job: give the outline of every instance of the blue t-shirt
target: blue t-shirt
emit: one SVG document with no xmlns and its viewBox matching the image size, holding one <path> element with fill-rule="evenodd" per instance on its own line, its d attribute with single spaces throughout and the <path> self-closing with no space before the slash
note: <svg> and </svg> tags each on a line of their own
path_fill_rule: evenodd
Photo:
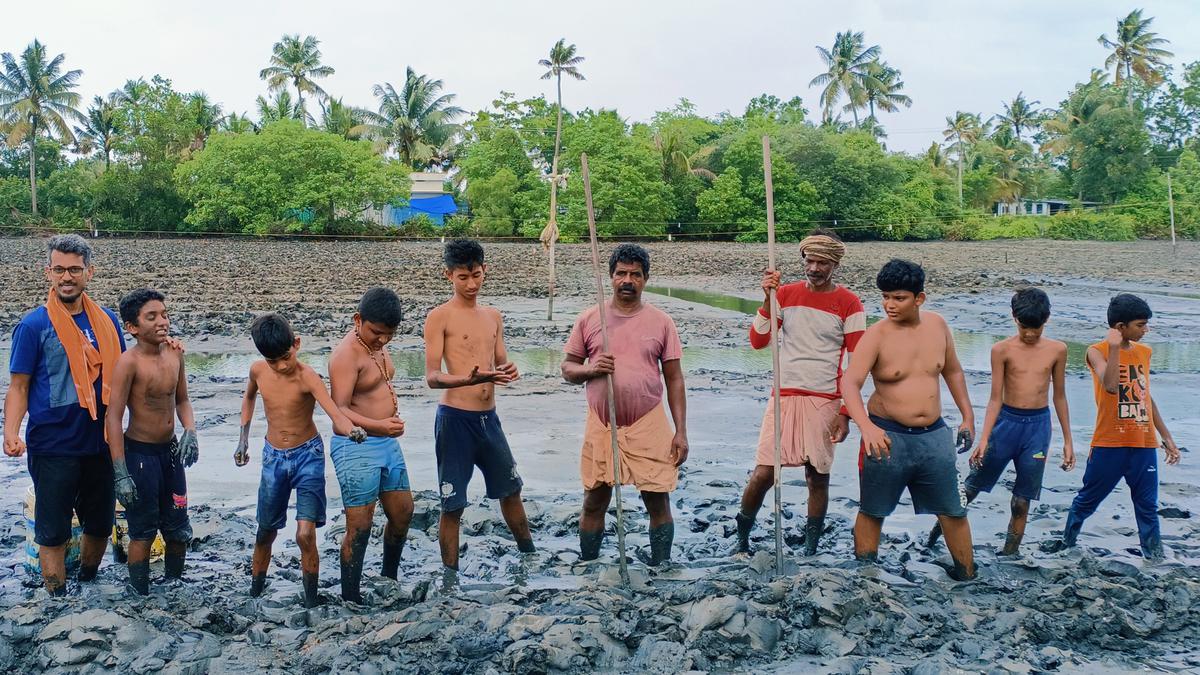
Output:
<svg viewBox="0 0 1200 675">
<path fill-rule="evenodd" d="M 29 453 L 44 456 L 74 456 L 107 453 L 108 447 L 104 440 L 103 427 L 105 408 L 102 402 L 102 376 L 97 376 L 95 383 L 98 420 L 92 420 L 89 411 L 79 404 L 66 352 L 53 327 L 46 307 L 42 306 L 28 313 L 14 329 L 9 367 L 10 373 L 30 375 L 28 409 L 29 419 L 26 430 L 26 445 Z M 81 312 L 73 316 L 75 323 L 97 349 L 97 340 L 86 313 Z M 125 348 L 124 336 L 116 315 L 105 307 L 118 335 L 122 352 Z"/>
</svg>

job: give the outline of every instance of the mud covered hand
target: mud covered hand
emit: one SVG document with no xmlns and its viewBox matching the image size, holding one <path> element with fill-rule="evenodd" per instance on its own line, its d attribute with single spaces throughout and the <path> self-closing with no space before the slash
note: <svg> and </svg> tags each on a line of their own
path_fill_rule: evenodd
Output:
<svg viewBox="0 0 1200 675">
<path fill-rule="evenodd" d="M 194 465 L 198 459 L 199 453 L 198 441 L 195 430 L 185 429 L 177 445 L 178 458 L 185 468 Z"/>
<path fill-rule="evenodd" d="M 1061 468 L 1065 471 L 1072 471 L 1076 464 L 1075 453 L 1071 444 L 1064 445 L 1063 458 Z"/>
<path fill-rule="evenodd" d="M 170 348 L 181 353 L 181 354 L 186 353 L 186 348 L 184 343 L 176 337 L 168 336 L 165 340 L 165 344 Z"/>
<path fill-rule="evenodd" d="M 974 430 L 964 424 L 960 426 L 955 440 L 958 454 L 962 454 L 971 449 L 974 443 Z"/>
<path fill-rule="evenodd" d="M 348 438 L 355 443 L 362 443 L 366 441 L 368 437 L 367 432 L 362 427 L 354 426 L 350 431 Z M 401 425 L 401 431 L 404 429 Z"/>
<path fill-rule="evenodd" d="M 887 433 L 877 426 L 873 424 L 868 424 L 868 426 L 860 429 L 865 450 L 867 455 L 875 459 L 885 459 L 890 457 L 890 450 L 891 440 Z"/>
<path fill-rule="evenodd" d="M 136 486 L 130 474 L 124 459 L 120 459 L 113 462 L 114 480 L 114 489 L 115 495 L 119 502 L 127 509 L 137 501 L 137 491 Z"/>
<path fill-rule="evenodd" d="M 1121 331 L 1116 328 L 1110 328 L 1107 332 L 1106 337 L 1106 341 L 1109 346 L 1115 348 L 1120 347 L 1123 341 L 1123 337 Z"/>
<path fill-rule="evenodd" d="M 479 366 L 475 366 L 472 370 L 467 379 L 468 386 L 488 383 L 501 384 L 506 384 L 515 379 L 508 373 L 502 370 L 481 370 Z"/>
<path fill-rule="evenodd" d="M 250 460 L 250 456 L 247 443 L 241 442 L 235 451 L 234 458 L 236 466 L 241 467 L 247 465 Z"/>
</svg>

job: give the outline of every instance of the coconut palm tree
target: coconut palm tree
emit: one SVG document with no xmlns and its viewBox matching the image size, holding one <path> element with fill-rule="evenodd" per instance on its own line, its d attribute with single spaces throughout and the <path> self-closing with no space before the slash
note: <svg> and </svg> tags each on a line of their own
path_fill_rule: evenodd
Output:
<svg viewBox="0 0 1200 675">
<path fill-rule="evenodd" d="M 550 252 L 550 275 L 548 303 L 548 321 L 553 319 L 554 281 L 554 244 L 558 239 L 557 216 L 557 190 L 560 178 L 558 171 L 558 164 L 560 152 L 563 114 L 561 88 L 562 77 L 564 73 L 577 80 L 585 80 L 584 75 L 577 69 L 584 59 L 576 53 L 577 49 L 574 44 L 566 45 L 565 38 L 560 38 L 550 50 L 549 58 L 539 60 L 539 65 L 547 69 L 540 79 L 544 80 L 554 78 L 556 82 L 557 102 L 557 117 L 554 152 L 552 160 L 550 180 L 550 203 L 548 224 L 541 234 L 540 239 Z"/>
<path fill-rule="evenodd" d="M 855 104 L 855 95 L 860 89 L 879 88 L 880 84 L 875 76 L 871 73 L 871 63 L 877 60 L 880 53 L 879 45 L 864 48 L 864 33 L 847 31 L 837 33 L 831 50 L 817 45 L 817 50 L 827 67 L 827 71 L 816 76 L 809 82 L 809 87 L 824 85 L 820 98 L 827 119 L 832 119 L 832 110 L 843 93 L 850 99 L 855 128 L 859 123 L 857 109 L 863 106 Z"/>
<path fill-rule="evenodd" d="M 103 154 L 105 170 L 109 168 L 111 159 L 120 131 L 116 108 L 118 99 L 115 93 L 106 98 L 95 96 L 82 125 L 74 127 L 78 150 L 81 154 L 89 154 L 97 149 Z"/>
<path fill-rule="evenodd" d="M 195 125 L 194 136 L 189 149 L 194 152 L 203 148 L 209 136 L 219 129 L 220 124 L 224 117 L 220 104 L 212 102 L 204 92 L 197 92 L 187 96 L 186 105 L 191 120 Z"/>
<path fill-rule="evenodd" d="M 716 180 L 716 175 L 706 164 L 716 150 L 716 146 L 705 146 L 688 155 L 683 149 L 680 134 L 676 131 L 668 129 L 655 134 L 652 139 L 655 147 L 659 152 L 664 182 L 670 182 L 674 176 L 685 175 L 691 175 L 710 180 Z"/>
<path fill-rule="evenodd" d="M 48 58 L 45 46 L 35 39 L 18 58 L 8 51 L 0 55 L 0 63 L 3 67 L 0 77 L 0 119 L 6 123 L 6 139 L 9 147 L 16 147 L 23 142 L 29 145 L 32 214 L 38 215 L 36 175 L 36 141 L 39 135 L 56 136 L 62 141 L 73 144 L 75 138 L 68 120 L 84 123 L 86 118 L 78 109 L 81 102 L 80 95 L 74 91 L 82 71 L 77 69 L 63 72 L 64 55 L 60 54 L 52 58 Z"/>
<path fill-rule="evenodd" d="M 309 93 L 322 98 L 326 97 L 325 91 L 313 80 L 333 75 L 335 71 L 332 67 L 320 64 L 322 55 L 319 47 L 320 41 L 313 36 L 306 36 L 302 39 L 297 35 L 284 35 L 274 46 L 269 66 L 260 71 L 260 78 L 267 81 L 271 92 L 283 91 L 290 83 L 296 90 L 297 94 L 296 108 L 304 110 L 304 94 Z"/>
<path fill-rule="evenodd" d="M 375 141 L 378 151 L 394 151 L 402 163 L 415 169 L 427 166 L 460 128 L 454 121 L 465 112 L 453 104 L 455 94 L 443 94 L 443 81 L 430 79 L 427 75 L 418 75 L 409 66 L 403 86 L 399 92 L 389 83 L 375 85 L 372 92 L 379 100 L 378 112 L 363 111 L 364 122 L 354 128 L 353 132 Z"/>
<path fill-rule="evenodd" d="M 304 120 L 306 115 L 299 103 L 293 103 L 289 91 L 281 90 L 269 99 L 259 95 L 256 100 L 259 117 L 259 129 L 273 122 L 288 119 Z"/>
<path fill-rule="evenodd" d="M 1025 129 L 1031 129 L 1037 126 L 1041 117 L 1040 112 L 1036 107 L 1041 101 L 1026 101 L 1022 91 L 1011 102 L 1003 103 L 1004 112 L 994 117 L 1000 128 L 1009 129 L 1016 141 L 1021 141 L 1021 132 Z"/>
<path fill-rule="evenodd" d="M 982 125 L 978 115 L 957 110 L 955 116 L 946 118 L 947 128 L 943 131 L 946 141 L 955 145 L 958 163 L 958 170 L 957 183 L 959 207 L 963 207 L 963 170 L 966 154 L 965 146 L 976 142 L 982 133 Z"/>
<path fill-rule="evenodd" d="M 1158 34 L 1149 30 L 1153 17 L 1143 19 L 1141 8 L 1131 12 L 1125 17 L 1117 22 L 1117 29 L 1112 40 L 1104 33 L 1098 39 L 1099 44 L 1112 51 L 1105 61 L 1105 69 L 1114 69 L 1114 82 L 1119 85 L 1135 75 L 1146 84 L 1152 86 L 1161 81 L 1166 60 L 1175 54 L 1160 47 L 1170 44 L 1168 39 L 1158 37 Z"/>
<path fill-rule="evenodd" d="M 349 140 L 359 140 L 360 134 L 355 130 L 360 128 L 366 117 L 361 109 L 345 105 L 341 99 L 328 98 L 322 105 L 322 118 L 320 127 L 323 131 L 337 135 Z"/>
<path fill-rule="evenodd" d="M 989 136 L 991 156 L 995 172 L 995 186 L 993 195 L 1001 201 L 1019 205 L 1023 192 L 1025 171 L 1032 153 L 1032 147 L 1017 137 L 1009 126 L 1000 126 Z"/>
<path fill-rule="evenodd" d="M 881 61 L 874 61 L 866 67 L 873 80 L 864 81 L 861 85 L 854 86 L 854 94 L 852 102 L 843 107 L 843 111 L 852 112 L 856 108 L 868 107 L 870 118 L 876 118 L 876 108 L 885 112 L 897 112 L 900 106 L 911 107 L 912 101 L 910 97 L 901 93 L 905 85 L 900 78 L 900 71 Z"/>
<path fill-rule="evenodd" d="M 222 119 L 219 124 L 220 131 L 237 134 L 252 132 L 256 130 L 253 122 L 245 112 L 241 114 L 233 112 Z"/>
<path fill-rule="evenodd" d="M 946 158 L 941 144 L 935 141 L 931 145 L 921 157 L 934 170 L 942 170 L 945 168 Z"/>
<path fill-rule="evenodd" d="M 1079 169 L 1079 152 L 1082 148 L 1076 132 L 1082 127 L 1110 112 L 1120 104 L 1118 96 L 1104 85 L 1105 74 L 1096 68 L 1092 73 L 1090 82 L 1080 85 L 1068 98 L 1060 110 L 1041 124 L 1042 128 L 1046 135 L 1046 140 L 1041 147 L 1041 151 L 1052 155 L 1065 156 L 1068 162 L 1067 166 L 1071 169 Z"/>
</svg>

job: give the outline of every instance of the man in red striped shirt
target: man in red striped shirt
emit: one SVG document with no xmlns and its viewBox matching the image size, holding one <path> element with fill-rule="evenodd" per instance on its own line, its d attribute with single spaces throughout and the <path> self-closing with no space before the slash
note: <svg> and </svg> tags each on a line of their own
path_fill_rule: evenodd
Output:
<svg viewBox="0 0 1200 675">
<path fill-rule="evenodd" d="M 750 329 L 750 344 L 757 350 L 770 345 L 770 289 L 776 289 L 780 340 L 781 421 L 782 436 L 780 449 L 783 467 L 805 466 L 808 495 L 808 516 L 804 530 L 806 555 L 815 555 L 828 505 L 829 474 L 833 463 L 834 446 L 848 435 L 848 415 L 841 404 L 840 383 L 843 362 L 867 328 L 863 304 L 853 292 L 834 283 L 833 278 L 846 249 L 839 237 L 828 229 L 817 229 L 800 243 L 805 265 L 805 280 L 780 286 L 780 272 L 767 269 L 763 278 L 764 301 Z M 774 481 L 774 401 L 769 399 L 760 430 L 755 467 L 746 486 L 737 518 L 738 552 L 750 552 L 749 537 L 757 513 Z"/>
</svg>

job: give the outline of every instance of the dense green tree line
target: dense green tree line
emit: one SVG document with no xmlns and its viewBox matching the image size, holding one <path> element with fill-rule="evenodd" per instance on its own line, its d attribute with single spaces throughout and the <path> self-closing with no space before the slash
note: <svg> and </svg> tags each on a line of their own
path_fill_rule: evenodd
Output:
<svg viewBox="0 0 1200 675">
<path fill-rule="evenodd" d="M 1169 235 L 1168 180 L 1180 237 L 1200 237 L 1200 62 L 1173 66 L 1168 42 L 1138 10 L 1117 21 L 1115 31 L 1100 36 L 1104 69 L 1093 70 L 1055 105 L 1016 95 L 993 112 L 957 111 L 947 115 L 942 139 L 918 155 L 888 151 L 885 115 L 913 103 L 904 90 L 903 73 L 858 31 L 837 32 L 830 47 L 816 47 L 824 69 L 810 81 L 815 111 L 798 96 L 758 95 L 740 111 L 703 117 L 686 98 L 647 121 L 631 122 L 612 109 L 573 109 L 563 104 L 564 85 L 585 86 L 586 61 L 572 44 L 560 39 L 538 65 L 555 84 L 556 98 L 519 99 L 504 91 L 485 109 L 469 113 L 459 108 L 441 80 L 407 69 L 402 80 L 374 85 L 375 108 L 356 108 L 327 93 L 319 82 L 333 73 L 313 36 L 282 36 L 260 73 L 267 90 L 251 112 L 228 111 L 201 92 L 181 92 L 165 77 L 138 78 L 85 106 L 76 91 L 83 74 L 37 41 L 0 59 L 0 225 L 132 231 L 343 234 L 375 231 L 366 209 L 407 199 L 409 170 L 446 171 L 464 213 L 448 222 L 448 230 L 490 236 L 538 237 L 552 222 L 565 240 L 578 239 L 587 231 L 579 157 L 588 154 L 597 222 L 603 235 L 760 239 L 766 234 L 761 137 L 772 138 L 775 210 L 781 237 L 795 238 L 819 222 L 857 238 L 907 239 L 1024 237 L 1101 238 L 1164 237 Z M 996 204 L 1045 198 L 1071 199 L 1076 209 L 1060 216 L 992 216 Z M 416 222 L 398 230 L 403 234 L 433 234 L 431 223 Z"/>
</svg>

